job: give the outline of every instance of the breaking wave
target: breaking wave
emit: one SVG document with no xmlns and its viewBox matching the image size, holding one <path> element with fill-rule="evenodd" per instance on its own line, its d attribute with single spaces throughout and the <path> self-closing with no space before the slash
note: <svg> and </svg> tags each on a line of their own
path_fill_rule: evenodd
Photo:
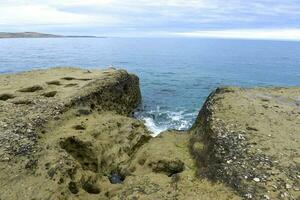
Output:
<svg viewBox="0 0 300 200">
<path fill-rule="evenodd" d="M 192 125 L 194 120 L 197 115 L 197 112 L 193 112 L 186 110 L 172 111 L 160 109 L 159 105 L 157 108 L 153 110 L 145 111 L 147 110 L 140 110 L 134 113 L 136 118 L 144 121 L 147 128 L 152 132 L 154 137 L 158 135 L 162 132 L 168 130 L 178 130 L 183 131 L 189 129 Z"/>
</svg>

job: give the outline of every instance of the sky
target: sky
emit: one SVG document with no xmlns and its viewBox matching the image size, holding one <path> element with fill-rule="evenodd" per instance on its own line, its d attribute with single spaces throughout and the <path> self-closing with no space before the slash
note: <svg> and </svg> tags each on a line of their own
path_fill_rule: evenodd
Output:
<svg viewBox="0 0 300 200">
<path fill-rule="evenodd" d="M 42 32 L 67 35 L 87 35 L 106 36 L 129 37 L 206 37 L 268 39 L 300 40 L 300 0 L 0 0 L 0 32 L 16 32 L 29 31 Z"/>
</svg>

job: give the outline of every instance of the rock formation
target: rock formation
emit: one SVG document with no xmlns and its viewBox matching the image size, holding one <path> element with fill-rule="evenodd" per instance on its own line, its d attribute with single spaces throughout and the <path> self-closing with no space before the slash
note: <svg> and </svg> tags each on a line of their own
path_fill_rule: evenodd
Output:
<svg viewBox="0 0 300 200">
<path fill-rule="evenodd" d="M 84 70 L 73 68 L 53 68 L 46 70 L 39 70 L 9 75 L 0 75 L 0 199 L 132 199 L 243 199 L 271 199 L 278 198 L 295 199 L 299 197 L 299 115 L 299 88 L 281 89 L 250 89 L 228 88 L 218 89 L 210 95 L 191 130 L 185 132 L 175 131 L 166 131 L 153 139 L 143 122 L 131 117 L 134 110 L 141 100 L 138 77 L 123 70 L 110 69 L 104 70 Z"/>
<path fill-rule="evenodd" d="M 219 88 L 209 96 L 202 109 L 194 125 L 190 131 L 193 135 L 191 141 L 191 151 L 197 161 L 199 176 L 206 177 L 212 180 L 217 180 L 226 183 L 233 188 L 245 199 L 300 199 L 300 194 L 299 190 L 300 182 L 300 133 L 300 87 L 288 88 L 263 88 L 245 89 L 229 87 L 227 88 Z"/>
</svg>

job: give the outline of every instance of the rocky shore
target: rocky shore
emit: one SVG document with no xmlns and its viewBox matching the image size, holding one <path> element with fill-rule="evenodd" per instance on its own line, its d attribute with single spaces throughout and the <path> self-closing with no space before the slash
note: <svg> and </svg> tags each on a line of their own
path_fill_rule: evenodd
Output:
<svg viewBox="0 0 300 200">
<path fill-rule="evenodd" d="M 230 186 L 236 191 L 245 199 L 300 199 L 300 194 L 299 190 L 300 184 L 300 87 L 288 88 L 261 88 L 245 89 L 229 87 L 227 88 L 220 88 L 213 92 L 208 98 L 198 116 L 197 120 L 192 128 L 191 151 L 197 161 L 198 171 L 199 176 L 223 182 Z"/>
<path fill-rule="evenodd" d="M 167 131 L 154 138 L 150 134 L 143 122 L 133 118 L 132 114 L 141 100 L 138 77 L 125 71 L 112 68 L 104 70 L 85 70 L 74 68 L 54 68 L 0 76 L 0 199 L 122 199 L 267 199 L 299 199 L 300 168 L 299 164 L 300 128 L 300 88 L 259 88 L 255 89 L 223 88 L 218 89 L 209 96 L 192 128 L 187 132 Z"/>
</svg>

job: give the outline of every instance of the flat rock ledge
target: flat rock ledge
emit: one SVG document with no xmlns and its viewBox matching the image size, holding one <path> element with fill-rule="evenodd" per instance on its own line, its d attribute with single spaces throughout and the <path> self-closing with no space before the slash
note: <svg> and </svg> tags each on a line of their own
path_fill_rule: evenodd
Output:
<svg viewBox="0 0 300 200">
<path fill-rule="evenodd" d="M 138 77 L 125 71 L 112 68 L 101 70 L 87 70 L 66 67 L 40 70 L 0 76 L 0 199 L 23 199 L 27 200 L 58 199 L 89 199 L 94 200 L 116 199 L 167 199 L 181 200 L 238 199 L 299 199 L 299 122 L 300 108 L 299 110 L 300 88 L 259 88 L 255 89 L 219 88 L 210 95 L 200 112 L 194 126 L 188 131 L 167 131 L 153 138 L 142 121 L 132 118 L 132 113 L 141 101 L 141 96 Z"/>
<path fill-rule="evenodd" d="M 259 88 L 245 89 L 230 87 L 224 88 L 219 88 L 210 95 L 202 108 L 194 125 L 190 131 L 192 135 L 191 142 L 191 151 L 197 162 L 199 176 L 208 178 L 212 180 L 222 181 L 239 193 L 242 198 L 247 199 L 300 199 L 300 194 L 299 190 L 300 182 L 300 87 L 282 88 Z"/>
</svg>

